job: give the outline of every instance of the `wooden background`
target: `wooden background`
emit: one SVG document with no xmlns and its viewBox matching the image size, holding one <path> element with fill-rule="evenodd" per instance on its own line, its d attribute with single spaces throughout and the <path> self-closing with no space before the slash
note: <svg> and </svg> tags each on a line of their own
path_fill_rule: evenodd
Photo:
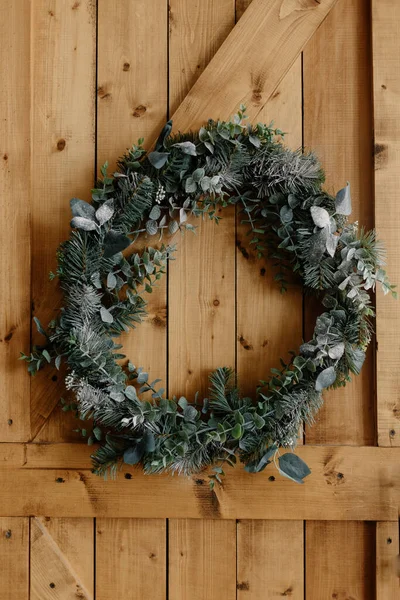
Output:
<svg viewBox="0 0 400 600">
<path fill-rule="evenodd" d="M 195 0 L 0 0 L 1 83 L 0 88 L 0 192 L 2 227 L 0 243 L 1 276 L 0 281 L 0 600 L 94 599 L 251 600 L 286 598 L 293 600 L 394 600 L 400 596 L 396 560 L 399 550 L 400 462 L 400 312 L 395 301 L 377 296 L 377 339 L 360 376 L 342 392 L 329 393 L 315 427 L 306 431 L 300 453 L 314 469 L 305 486 L 296 486 L 269 470 L 255 478 L 235 469 L 222 488 L 210 493 L 205 474 L 185 481 L 163 477 L 148 478 L 129 470 L 115 482 L 104 482 L 90 474 L 89 452 L 74 429 L 78 424 L 59 407 L 64 384 L 51 369 L 30 380 L 17 356 L 38 338 L 31 326 L 33 314 L 45 322 L 52 318 L 61 300 L 47 273 L 55 267 L 55 249 L 69 232 L 69 197 L 88 199 L 97 169 L 107 159 L 111 162 L 142 135 L 150 144 L 170 115 L 182 130 L 198 126 L 207 116 L 228 118 L 244 100 L 253 120 L 272 121 L 285 132 L 288 146 L 314 148 L 323 162 L 330 192 L 351 181 L 355 218 L 369 228 L 375 225 L 386 242 L 391 279 L 400 282 L 398 189 L 400 181 L 400 4 L 389 0 Z M 169 394 L 206 392 L 208 373 L 219 365 L 235 365 L 243 391 L 251 394 L 260 378 L 310 332 L 315 314 L 294 286 L 282 297 L 272 277 L 270 265 L 257 261 L 231 208 L 218 226 L 201 224 L 196 236 L 188 234 L 180 241 L 177 260 L 169 265 L 167 278 L 149 299 L 149 319 L 123 342 L 130 359 L 167 381 Z"/>
</svg>

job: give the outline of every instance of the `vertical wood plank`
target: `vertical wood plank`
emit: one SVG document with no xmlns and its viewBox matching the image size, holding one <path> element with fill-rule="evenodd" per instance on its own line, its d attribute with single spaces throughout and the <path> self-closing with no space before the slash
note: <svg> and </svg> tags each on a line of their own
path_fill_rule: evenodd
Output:
<svg viewBox="0 0 400 600">
<path fill-rule="evenodd" d="M 96 600 L 108 600 L 112 598 L 130 598 L 160 600 L 166 600 L 166 520 L 150 519 L 114 519 L 97 519 L 96 528 Z"/>
<path fill-rule="evenodd" d="M 306 600 L 343 600 L 353 598 L 359 600 L 375 600 L 375 524 L 371 522 L 329 522 L 307 521 L 306 526 Z"/>
<path fill-rule="evenodd" d="M 400 595 L 400 564 L 399 527 L 399 522 L 376 522 L 376 600 L 389 600 L 398 598 Z"/>
<path fill-rule="evenodd" d="M 101 0 L 99 4 L 98 19 L 97 155 L 99 168 L 107 159 L 110 164 L 110 174 L 114 169 L 116 159 L 141 137 L 145 137 L 145 145 L 152 142 L 158 135 L 167 118 L 167 21 L 168 9 L 166 0 L 148 0 L 144 2 L 116 2 L 112 0 Z M 166 282 L 162 280 L 151 296 L 146 296 L 148 317 L 135 331 L 123 336 L 124 352 L 137 366 L 141 366 L 158 378 L 166 379 Z"/>
<path fill-rule="evenodd" d="M 70 215 L 69 200 L 73 195 L 89 201 L 94 175 L 95 89 L 96 9 L 93 0 L 58 2 L 54 0 L 37 0 L 32 5 L 32 162 L 32 294 L 34 313 L 44 325 L 56 316 L 61 300 L 61 296 L 54 282 L 49 282 L 48 272 L 56 269 L 56 252 L 58 244 L 68 236 Z M 55 374 L 52 369 L 44 369 L 32 381 L 31 409 L 32 437 L 45 441 L 62 437 L 71 438 L 69 431 L 73 427 L 65 419 L 65 414 L 56 411 L 55 416 L 57 423 L 63 422 L 44 432 L 46 420 L 59 403 L 60 396 L 64 393 L 63 377 Z M 43 343 L 41 337 L 34 326 L 33 343 Z"/>
<path fill-rule="evenodd" d="M 209 373 L 219 366 L 235 366 L 235 230 L 234 209 L 224 210 L 223 217 L 217 228 L 213 222 L 196 222 L 197 236 L 187 233 L 179 242 L 179 256 L 169 267 L 169 294 L 168 303 L 169 325 L 169 394 L 177 393 L 192 397 L 197 390 L 203 395 L 207 393 Z M 176 600 L 190 598 L 194 600 L 228 600 L 236 597 L 236 523 L 231 521 L 205 521 L 171 520 L 169 527 L 169 598 Z M 170 112 L 174 111 L 190 89 L 234 25 L 235 19 L 235 0 L 223 0 L 217 3 L 210 0 L 170 0 L 169 24 Z"/>
<path fill-rule="evenodd" d="M 373 227 L 372 124 L 369 3 L 362 0 L 350 0 L 346 2 L 338 2 L 304 50 L 303 96 L 304 100 L 304 145 L 317 151 L 326 172 L 326 189 L 333 193 L 350 180 L 352 186 L 353 208 L 351 220 L 359 220 L 360 224 L 368 228 Z M 365 567 L 373 562 L 375 540 L 369 523 L 328 523 L 306 522 L 307 600 L 337 597 L 373 598 L 374 582 L 370 570 Z M 371 445 L 375 443 L 374 394 L 374 350 L 371 344 L 362 373 L 343 389 L 325 394 L 325 403 L 314 425 L 306 431 L 306 443 Z M 306 337 L 310 337 L 317 313 L 307 301 L 305 311 Z"/>
<path fill-rule="evenodd" d="M 235 366 L 235 302 L 234 209 L 224 210 L 223 217 L 217 228 L 211 221 L 196 221 L 197 234 L 186 233 L 179 243 L 179 256 L 169 267 L 169 294 L 168 303 L 169 325 L 169 393 L 192 396 L 198 390 L 203 395 L 207 393 L 209 372 L 220 366 Z M 224 0 L 218 3 L 208 0 L 199 3 L 195 0 L 171 0 L 170 5 L 170 42 L 169 47 L 170 81 L 170 106 L 174 108 L 185 95 L 234 25 L 234 1 Z"/>
<path fill-rule="evenodd" d="M 373 227 L 372 166 L 372 122 L 369 3 L 362 0 L 349 0 L 345 2 L 338 2 L 304 50 L 304 142 L 306 147 L 315 150 L 321 161 L 326 173 L 326 189 L 334 193 L 350 180 L 352 188 L 353 210 L 351 221 L 359 220 L 360 226 Z M 361 374 L 343 389 L 326 394 L 326 402 L 319 414 L 315 425 L 307 430 L 307 443 L 364 444 L 374 444 L 375 438 L 374 411 L 374 363 L 373 348 L 371 347 Z M 315 323 L 315 315 L 307 308 L 306 315 L 308 338 Z"/>
<path fill-rule="evenodd" d="M 290 285 L 286 294 L 282 295 L 274 276 L 272 261 L 259 260 L 248 243 L 247 226 L 238 224 L 237 239 L 237 363 L 239 381 L 244 394 L 253 397 L 259 380 L 267 377 L 271 367 L 277 367 L 279 358 L 287 359 L 288 351 L 299 346 L 302 338 L 302 291 L 299 285 Z M 303 599 L 304 586 L 303 581 L 304 559 L 303 555 L 304 531 L 303 521 L 286 522 L 278 521 L 243 521 L 238 524 L 238 599 L 290 596 L 297 599 Z M 257 121 L 268 123 L 273 121 L 277 127 L 286 132 L 284 143 L 295 149 L 302 147 L 302 60 L 300 56 L 286 75 L 273 95 L 257 116 Z M 251 2 L 248 0 L 237 2 L 237 19 Z M 302 431 L 298 442 L 302 444 Z"/>
<path fill-rule="evenodd" d="M 374 117 L 375 144 L 374 148 L 375 166 L 375 216 L 377 232 L 384 240 L 387 251 L 387 266 L 391 280 L 395 283 L 400 282 L 400 255 L 398 246 L 399 232 L 399 206 L 398 201 L 400 158 L 400 81 L 399 64 L 400 42 L 400 4 L 389 0 L 372 0 L 372 13 Z M 376 299 L 377 311 L 377 337 L 379 345 L 377 355 L 377 412 L 378 444 L 385 446 L 400 446 L 400 397 L 398 392 L 400 388 L 400 374 L 398 366 L 400 349 L 400 313 L 396 302 L 379 294 Z"/>
<path fill-rule="evenodd" d="M 29 439 L 30 429 L 29 406 L 30 382 L 26 372 L 26 364 L 16 361 L 21 350 L 28 354 L 30 350 L 30 213 L 29 191 L 30 171 L 30 27 L 29 1 L 17 0 L 4 6 L 0 26 L 0 50 L 2 58 L 0 69 L 2 83 L 0 93 L 0 196 L 2 200 L 2 231 L 0 241 L 0 259 L 2 266 L 2 276 L 0 282 L 0 441 L 25 441 Z"/>
<path fill-rule="evenodd" d="M 248 225 L 238 224 L 237 232 L 237 366 L 239 381 L 244 394 L 254 397 L 256 387 L 260 379 L 265 379 L 269 374 L 270 367 L 279 367 L 279 358 L 288 359 L 288 352 L 301 344 L 302 336 L 302 288 L 295 284 L 290 285 L 286 294 L 281 294 L 279 285 L 274 279 L 273 260 L 259 260 L 248 242 Z M 287 132 L 284 139 L 285 144 L 295 149 L 302 147 L 302 86 L 301 57 L 299 57 L 271 98 L 257 117 L 257 121 L 268 123 L 273 121 L 277 127 Z"/>
<path fill-rule="evenodd" d="M 116 158 L 141 137 L 148 143 L 157 135 L 167 118 L 167 0 L 149 0 L 145 2 L 113 2 L 109 0 L 101 0 L 98 5 L 97 167 L 109 160 L 110 172 L 114 170 Z M 164 599 L 166 586 L 166 526 L 164 520 L 100 519 L 97 523 L 97 569 L 96 600 L 105 600 L 111 597 L 128 597 Z M 162 378 L 166 378 L 166 285 L 163 281 L 148 300 L 148 317 L 135 331 L 123 337 L 124 351 L 134 362 Z"/>
<path fill-rule="evenodd" d="M 236 600 L 236 521 L 214 521 L 204 520 L 171 520 L 169 528 L 169 599 L 174 600 Z"/>
<path fill-rule="evenodd" d="M 237 545 L 238 567 L 237 580 L 238 600 L 263 600 L 267 598 L 273 598 L 288 597 L 292 600 L 304 600 L 304 570 L 303 521 L 282 521 L 244 520 L 238 522 L 238 538 Z"/>
<path fill-rule="evenodd" d="M 31 589 L 30 600 L 71 600 L 79 598 L 83 600 L 92 600 L 94 584 L 94 526 L 93 519 L 67 518 L 31 517 L 31 551 L 30 556 L 31 580 Z"/>
<path fill-rule="evenodd" d="M 29 600 L 29 518 L 13 517 L 15 518 L 5 517 L 0 519 L 0 565 L 1 573 L 0 600 Z"/>
</svg>

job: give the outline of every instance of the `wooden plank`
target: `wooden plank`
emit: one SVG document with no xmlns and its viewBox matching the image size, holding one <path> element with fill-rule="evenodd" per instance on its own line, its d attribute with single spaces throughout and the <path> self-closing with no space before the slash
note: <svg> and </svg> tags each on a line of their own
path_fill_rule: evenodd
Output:
<svg viewBox="0 0 400 600">
<path fill-rule="evenodd" d="M 372 139 L 372 115 L 369 94 L 364 91 L 370 89 L 371 82 L 368 5 L 362 0 L 350 0 L 346 2 L 339 2 L 304 50 L 304 145 L 316 151 L 326 172 L 326 188 L 332 192 L 341 188 L 347 181 L 351 181 L 353 205 L 352 221 L 359 220 L 360 224 L 369 228 L 373 226 L 372 174 L 371 167 Z M 307 443 L 375 444 L 374 407 L 374 365 L 373 348 L 370 348 L 362 373 L 343 389 L 326 394 L 326 402 L 319 414 L 315 425 L 306 431 Z M 308 306 L 306 312 L 306 336 L 310 336 L 315 323 L 315 314 Z"/>
<path fill-rule="evenodd" d="M 352 188 L 353 206 L 352 221 L 359 220 L 360 226 L 373 227 L 373 185 L 371 164 L 372 148 L 372 108 L 370 94 L 365 92 L 371 88 L 369 4 L 361 0 L 351 0 L 337 4 L 306 47 L 303 54 L 304 132 L 304 145 L 315 150 L 322 161 L 326 174 L 326 188 L 333 193 L 350 180 Z M 368 533 L 368 525 L 349 523 L 344 528 L 339 524 L 312 524 L 306 527 L 306 551 L 317 554 L 316 560 L 329 561 L 330 574 L 324 574 L 325 563 L 321 563 L 320 569 L 310 569 L 315 575 L 307 576 L 307 591 L 311 590 L 311 598 L 331 597 L 327 590 L 346 590 L 349 596 L 369 598 L 368 583 L 365 592 L 360 562 L 363 555 L 373 555 L 373 540 Z M 306 430 L 306 442 L 313 444 L 325 443 L 366 445 L 375 443 L 374 402 L 374 349 L 372 344 L 361 374 L 343 389 L 325 394 L 325 404 L 318 415 L 316 424 Z M 320 306 L 316 312 L 312 302 L 307 302 L 305 306 L 306 339 L 310 338 Z M 343 565 L 343 553 L 336 551 L 343 546 L 342 535 L 349 543 L 349 548 L 353 549 L 361 538 L 360 551 L 346 553 L 346 565 Z M 326 544 L 328 538 L 333 548 Z"/>
<path fill-rule="evenodd" d="M 253 475 L 246 473 L 241 466 L 229 471 L 222 488 L 216 487 L 214 493 L 209 490 L 206 471 L 191 478 L 173 477 L 169 475 L 148 476 L 137 470 L 126 470 L 128 479 L 121 473 L 115 481 L 104 481 L 90 472 L 89 449 L 79 445 L 57 444 L 44 444 L 39 452 L 32 445 L 27 445 L 27 454 L 24 467 L 0 469 L 0 488 L 2 492 L 0 515 L 22 516 L 29 515 L 64 516 L 109 516 L 155 518 L 184 518 L 249 519 L 378 520 L 397 521 L 400 502 L 400 452 L 397 448 L 318 446 L 298 447 L 298 455 L 305 460 L 312 470 L 304 485 L 297 485 L 281 476 L 271 467 L 261 474 Z M 80 467 L 76 454 L 72 465 L 68 465 L 69 453 L 76 447 L 82 451 Z"/>
<path fill-rule="evenodd" d="M 398 66 L 398 58 L 400 50 L 399 24 L 400 18 L 400 4 L 389 0 L 378 1 L 372 0 L 372 11 L 374 124 L 375 140 L 374 154 L 375 158 L 375 220 L 378 233 L 384 240 L 387 251 L 387 269 L 394 284 L 400 281 L 400 255 L 398 249 L 398 222 L 399 218 L 398 195 L 400 159 L 400 109 L 398 100 L 400 92 L 400 78 Z M 377 354 L 377 424 L 379 445 L 390 446 L 400 446 L 400 401 L 399 396 L 400 378 L 398 366 L 400 346 L 400 314 L 396 303 L 378 293 L 376 300 L 377 310 L 377 336 L 379 343 L 379 350 Z"/>
<path fill-rule="evenodd" d="M 237 361 L 238 377 L 243 393 L 254 398 L 255 389 L 260 379 L 266 379 L 271 367 L 279 367 L 279 357 L 286 359 L 290 350 L 299 346 L 302 339 L 302 288 L 298 285 L 290 285 L 287 293 L 282 295 L 274 276 L 272 261 L 260 261 L 248 243 L 248 226 L 237 224 Z M 280 521 L 241 521 L 238 525 L 238 599 L 276 597 L 287 595 L 294 599 L 303 599 L 303 546 L 304 530 L 303 521 L 286 522 Z M 298 57 L 272 96 L 257 116 L 257 120 L 267 123 L 274 121 L 275 125 L 286 132 L 285 143 L 294 149 L 302 147 L 302 57 Z M 298 438 L 302 444 L 303 431 Z"/>
<path fill-rule="evenodd" d="M 90 0 L 59 2 L 52 0 L 38 0 L 32 4 L 32 162 L 32 296 L 35 314 L 45 326 L 54 317 L 61 301 L 61 296 L 55 284 L 49 282 L 48 272 L 56 269 L 56 251 L 58 244 L 68 236 L 70 215 L 69 200 L 73 195 L 88 200 L 94 177 L 95 87 L 95 59 L 96 39 L 95 4 Z M 65 391 L 63 380 L 51 369 L 44 369 L 32 381 L 31 410 L 32 438 L 45 441 L 56 439 L 71 439 L 71 423 L 60 410 L 61 421 L 48 431 L 41 431 L 47 419 L 59 402 L 60 397 Z M 34 328 L 33 342 L 40 343 L 44 341 Z"/>
<path fill-rule="evenodd" d="M 238 223 L 237 238 L 237 366 L 240 385 L 244 394 L 254 397 L 255 389 L 260 379 L 266 379 L 272 367 L 279 367 L 279 358 L 287 359 L 289 350 L 298 348 L 302 340 L 302 287 L 296 284 L 290 285 L 286 294 L 281 294 L 279 285 L 274 279 L 273 261 L 258 259 L 248 242 L 248 226 Z M 273 121 L 280 128 L 288 133 L 284 143 L 293 148 L 300 148 L 302 144 L 302 78 L 300 57 L 296 61 L 274 94 L 258 115 L 257 119 L 266 123 Z"/>
<path fill-rule="evenodd" d="M 198 127 L 203 121 L 211 116 L 225 118 L 235 111 L 241 103 L 245 103 L 252 118 L 256 116 L 277 87 L 307 42 L 335 4 L 337 0 L 272 0 L 266 4 L 264 0 L 254 0 L 249 7 L 190 91 L 173 116 L 175 129 L 184 131 Z"/>
<path fill-rule="evenodd" d="M 166 596 L 166 524 L 164 520 L 158 519 L 127 519 L 114 518 L 110 519 L 98 519 L 96 523 L 96 600 L 108 600 L 112 598 L 138 598 L 157 600 L 164 600 Z"/>
<path fill-rule="evenodd" d="M 237 596 L 238 600 L 262 600 L 270 598 L 290 597 L 291 600 L 304 600 L 304 570 L 303 521 L 274 521 L 240 520 L 238 524 L 238 553 Z"/>
<path fill-rule="evenodd" d="M 225 521 L 195 520 L 181 520 L 171 520 L 169 528 L 169 597 L 175 600 L 232 600 L 236 600 L 236 522 L 232 520 Z"/>
<path fill-rule="evenodd" d="M 195 236 L 188 233 L 180 240 L 177 260 L 169 264 L 169 292 L 168 303 L 169 325 L 169 394 L 193 396 L 197 390 L 203 395 L 207 394 L 209 373 L 219 366 L 235 366 L 235 232 L 234 209 L 224 210 L 223 218 L 217 228 L 211 221 L 195 222 L 198 228 Z M 172 111 L 186 94 L 230 30 L 234 26 L 235 8 L 232 0 L 216 3 L 211 0 L 204 1 L 200 4 L 195 0 L 171 0 L 170 5 L 170 40 L 169 49 L 170 71 L 170 105 Z"/>
<path fill-rule="evenodd" d="M 0 555 L 1 577 L 0 600 L 29 600 L 29 518 L 16 518 L 6 517 L 0 519 Z"/>
<path fill-rule="evenodd" d="M 219 366 L 235 366 L 235 210 L 224 210 L 223 218 L 217 228 L 211 221 L 197 222 L 196 236 L 188 233 L 180 240 L 177 259 L 169 265 L 168 323 L 169 343 L 169 395 L 175 394 L 193 397 L 197 390 L 203 397 L 207 394 L 209 373 Z M 169 524 L 169 588 L 171 597 L 178 599 L 236 599 L 236 525 L 233 520 L 224 522 L 179 520 L 172 519 Z M 235 24 L 235 0 L 223 0 L 217 3 L 212 0 L 169 0 L 169 102 L 170 112 L 174 111 L 196 81 Z"/>
<path fill-rule="evenodd" d="M 399 522 L 378 522 L 376 525 L 376 600 L 389 600 L 398 598 L 400 594 L 400 564 L 399 527 Z"/>
<path fill-rule="evenodd" d="M 0 386 L 0 441 L 23 441 L 29 439 L 30 426 L 29 409 L 30 380 L 26 375 L 26 365 L 15 362 L 21 350 L 29 354 L 30 347 L 30 206 L 28 201 L 30 176 L 30 31 L 29 3 L 25 0 L 17 0 L 4 8 L 0 26 L 1 77 L 0 110 L 2 117 L 0 123 L 0 194 L 2 201 L 2 218 L 3 226 L 0 244 L 0 259 L 3 266 L 0 287 L 0 363 L 1 367 Z"/>
<path fill-rule="evenodd" d="M 306 522 L 307 533 L 306 542 L 306 568 L 305 575 L 307 600 L 335 599 L 339 600 L 350 599 L 375 600 L 375 566 L 374 545 L 375 523 L 343 522 Z M 386 600 L 395 600 L 395 598 L 387 597 Z"/>
<path fill-rule="evenodd" d="M 167 5 L 165 0 L 149 0 L 145 2 L 115 2 L 111 0 L 105 0 L 99 3 L 98 24 L 98 71 L 97 162 L 98 168 L 108 159 L 110 166 L 110 174 L 114 171 L 116 159 L 141 137 L 145 137 L 145 146 L 158 135 L 167 118 Z M 123 336 L 124 352 L 137 366 L 141 366 L 158 378 L 166 379 L 166 284 L 165 278 L 147 299 L 148 317 L 135 331 Z M 151 244 L 155 241 L 150 237 L 145 243 Z"/>
<path fill-rule="evenodd" d="M 72 599 L 93 600 L 94 567 L 94 525 L 92 519 L 70 519 L 43 517 L 35 517 L 31 519 L 30 584 L 31 591 L 30 600 L 37 600 Z"/>
</svg>

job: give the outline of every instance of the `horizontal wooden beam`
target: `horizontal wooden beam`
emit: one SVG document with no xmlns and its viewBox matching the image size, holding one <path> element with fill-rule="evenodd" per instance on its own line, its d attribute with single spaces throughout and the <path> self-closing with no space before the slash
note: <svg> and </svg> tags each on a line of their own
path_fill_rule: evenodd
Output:
<svg viewBox="0 0 400 600">
<path fill-rule="evenodd" d="M 167 475 L 147 476 L 137 469 L 124 469 L 114 481 L 105 481 L 91 473 L 89 456 L 90 448 L 81 444 L 0 444 L 0 516 L 23 516 L 27 515 L 69 517 L 102 516 L 156 518 L 192 518 L 322 520 L 365 520 L 394 521 L 398 519 L 400 500 L 400 448 L 328 446 L 300 446 L 297 452 L 313 470 L 304 485 L 295 484 L 279 475 L 272 465 L 259 475 L 250 475 L 240 467 L 229 470 L 222 486 L 209 491 L 207 472 L 188 478 Z"/>
</svg>

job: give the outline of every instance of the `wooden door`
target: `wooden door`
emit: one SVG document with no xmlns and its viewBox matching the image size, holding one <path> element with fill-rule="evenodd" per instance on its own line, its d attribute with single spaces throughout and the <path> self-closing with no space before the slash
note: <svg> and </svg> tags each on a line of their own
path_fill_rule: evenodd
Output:
<svg viewBox="0 0 400 600">
<path fill-rule="evenodd" d="M 376 341 L 361 375 L 343 391 L 326 394 L 326 404 L 298 450 L 313 470 L 305 485 L 300 487 L 267 470 L 254 478 L 239 468 L 229 473 L 222 487 L 209 491 L 206 474 L 186 479 L 166 476 L 148 477 L 126 469 L 113 481 L 104 482 L 91 473 L 89 454 L 72 416 L 62 411 L 63 378 L 45 370 L 31 380 L 16 359 L 36 339 L 30 321 L 35 314 L 47 323 L 61 301 L 47 274 L 55 266 L 55 247 L 69 234 L 69 197 L 89 198 L 96 171 L 107 158 L 111 163 L 142 135 L 150 144 L 170 114 L 177 129 L 197 128 L 208 117 L 228 118 L 243 101 L 252 120 L 273 122 L 286 132 L 287 145 L 316 149 L 326 170 L 328 190 L 338 189 L 351 180 L 356 219 L 369 228 L 375 225 L 386 243 L 391 280 L 400 281 L 398 191 L 400 180 L 400 4 L 386 0 L 107 0 L 2 0 L 0 138 L 2 230 L 0 244 L 2 262 L 1 293 L 0 498 L 0 600 L 90 599 L 251 600 L 286 598 L 293 600 L 394 600 L 399 597 L 400 415 L 400 313 L 395 302 L 377 297 Z M 156 376 L 167 380 L 169 394 L 206 390 L 208 372 L 225 363 L 236 367 L 244 391 L 251 392 L 259 378 L 306 335 L 316 314 L 296 286 L 282 297 L 274 284 L 270 266 L 255 259 L 232 207 L 216 229 L 211 223 L 200 224 L 198 233 L 179 240 L 179 255 L 149 303 L 149 319 L 123 342 L 129 356 Z"/>
</svg>

